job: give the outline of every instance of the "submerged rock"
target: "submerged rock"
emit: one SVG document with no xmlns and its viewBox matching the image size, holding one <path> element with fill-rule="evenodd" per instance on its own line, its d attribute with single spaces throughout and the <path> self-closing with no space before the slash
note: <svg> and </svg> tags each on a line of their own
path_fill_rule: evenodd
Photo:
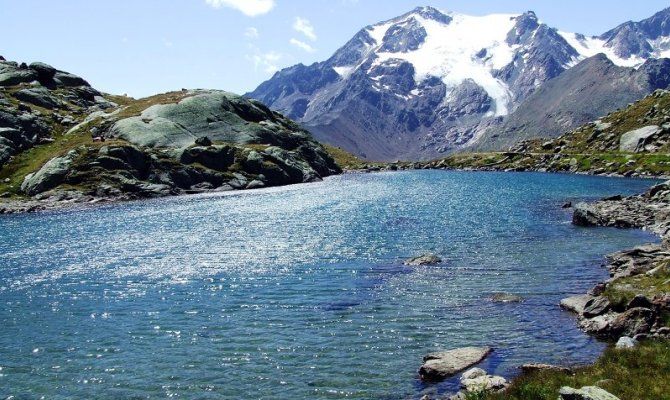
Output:
<svg viewBox="0 0 670 400">
<path fill-rule="evenodd" d="M 419 266 L 436 265 L 442 262 L 442 259 L 436 255 L 431 253 L 428 253 L 423 255 L 409 259 L 404 262 L 405 265 L 414 266 Z"/>
<path fill-rule="evenodd" d="M 428 354 L 424 358 L 424 363 L 419 370 L 419 374 L 423 380 L 439 380 L 447 378 L 456 374 L 478 363 L 488 356 L 494 350 L 489 347 L 465 347 L 442 352 Z"/>
<path fill-rule="evenodd" d="M 499 303 L 515 303 L 522 302 L 523 298 L 520 296 L 508 293 L 500 292 L 502 293 L 494 293 L 490 298 L 491 301 Z"/>
</svg>

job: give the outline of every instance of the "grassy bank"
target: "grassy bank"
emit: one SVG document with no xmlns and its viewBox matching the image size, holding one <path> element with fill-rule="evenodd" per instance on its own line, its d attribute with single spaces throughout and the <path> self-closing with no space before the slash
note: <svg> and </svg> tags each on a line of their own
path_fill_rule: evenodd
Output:
<svg viewBox="0 0 670 400">
<path fill-rule="evenodd" d="M 524 375 L 514 380 L 511 386 L 505 393 L 499 394 L 483 395 L 477 398 L 491 400 L 556 400 L 560 387 L 567 386 L 578 388 L 585 386 L 599 386 L 623 400 L 657 400 L 670 399 L 670 341 L 647 341 L 630 350 L 617 350 L 610 347 L 593 365 L 575 369 L 572 374 L 550 371 L 541 371 Z"/>
</svg>

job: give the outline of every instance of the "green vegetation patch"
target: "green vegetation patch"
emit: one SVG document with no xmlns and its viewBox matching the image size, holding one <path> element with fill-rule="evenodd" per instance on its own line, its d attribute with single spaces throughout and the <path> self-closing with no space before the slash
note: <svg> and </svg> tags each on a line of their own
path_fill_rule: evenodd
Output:
<svg viewBox="0 0 670 400">
<path fill-rule="evenodd" d="M 340 166 L 340 168 L 345 169 L 354 170 L 358 169 L 362 169 L 369 165 L 366 161 L 361 159 L 346 151 L 341 148 L 326 144 L 322 144 L 328 154 L 335 160 L 336 164 Z"/>
<path fill-rule="evenodd" d="M 502 394 L 494 394 L 480 397 L 486 399 L 527 400 L 556 400 L 560 387 L 567 386 L 578 388 L 585 386 L 598 386 L 622 399 L 629 400 L 649 400 L 670 399 L 670 341 L 648 341 L 642 343 L 634 349 L 624 350 L 617 350 L 610 347 L 593 365 L 576 369 L 572 375 L 566 373 L 551 371 L 542 371 L 526 374 L 514 380 L 508 390 Z"/>
<path fill-rule="evenodd" d="M 614 306 L 623 306 L 627 304 L 637 295 L 644 295 L 650 299 L 659 294 L 670 293 L 670 263 L 667 262 L 659 266 L 659 268 L 652 273 L 620 278 L 610 283 L 604 293 L 604 294 Z"/>
</svg>

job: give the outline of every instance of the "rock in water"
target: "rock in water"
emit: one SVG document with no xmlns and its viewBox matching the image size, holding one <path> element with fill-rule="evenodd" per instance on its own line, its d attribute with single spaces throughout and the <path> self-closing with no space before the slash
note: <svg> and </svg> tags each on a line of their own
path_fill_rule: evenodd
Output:
<svg viewBox="0 0 670 400">
<path fill-rule="evenodd" d="M 447 378 L 478 363 L 488 356 L 493 350 L 489 347 L 465 347 L 442 352 L 428 354 L 424 359 L 424 363 L 419 370 L 420 377 L 425 380 L 439 380 Z"/>
<path fill-rule="evenodd" d="M 593 386 L 587 386 L 580 389 L 576 389 L 568 387 L 562 387 L 559 392 L 559 400 L 620 400 L 620 399 L 606 391 L 600 388 Z"/>
<path fill-rule="evenodd" d="M 412 258 L 404 262 L 405 265 L 416 266 L 436 265 L 442 262 L 442 259 L 436 255 L 431 253 L 429 253 L 416 257 Z"/>
<path fill-rule="evenodd" d="M 495 293 L 490 297 L 491 301 L 499 303 L 515 303 L 522 302 L 523 298 L 517 295 L 512 294 L 508 293 Z"/>
<path fill-rule="evenodd" d="M 461 377 L 461 382 L 465 380 L 478 378 L 487 375 L 486 371 L 480 368 L 471 368 L 463 373 Z"/>
<path fill-rule="evenodd" d="M 579 203 L 574 206 L 573 220 L 573 224 L 579 226 L 590 227 L 599 225 L 599 220 L 598 215 L 595 210 L 591 205 L 584 203 Z"/>
</svg>

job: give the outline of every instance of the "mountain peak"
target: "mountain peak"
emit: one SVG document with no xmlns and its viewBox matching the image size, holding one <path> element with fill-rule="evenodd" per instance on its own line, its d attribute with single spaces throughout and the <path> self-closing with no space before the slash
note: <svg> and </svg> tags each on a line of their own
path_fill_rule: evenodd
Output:
<svg viewBox="0 0 670 400">
<path fill-rule="evenodd" d="M 449 24 L 452 19 L 451 13 L 447 13 L 443 12 L 436 8 L 429 6 L 420 6 L 407 13 L 404 14 L 397 18 L 390 20 L 393 21 L 398 21 L 403 20 L 411 16 L 419 16 L 426 19 L 431 20 L 445 24 Z"/>
</svg>

